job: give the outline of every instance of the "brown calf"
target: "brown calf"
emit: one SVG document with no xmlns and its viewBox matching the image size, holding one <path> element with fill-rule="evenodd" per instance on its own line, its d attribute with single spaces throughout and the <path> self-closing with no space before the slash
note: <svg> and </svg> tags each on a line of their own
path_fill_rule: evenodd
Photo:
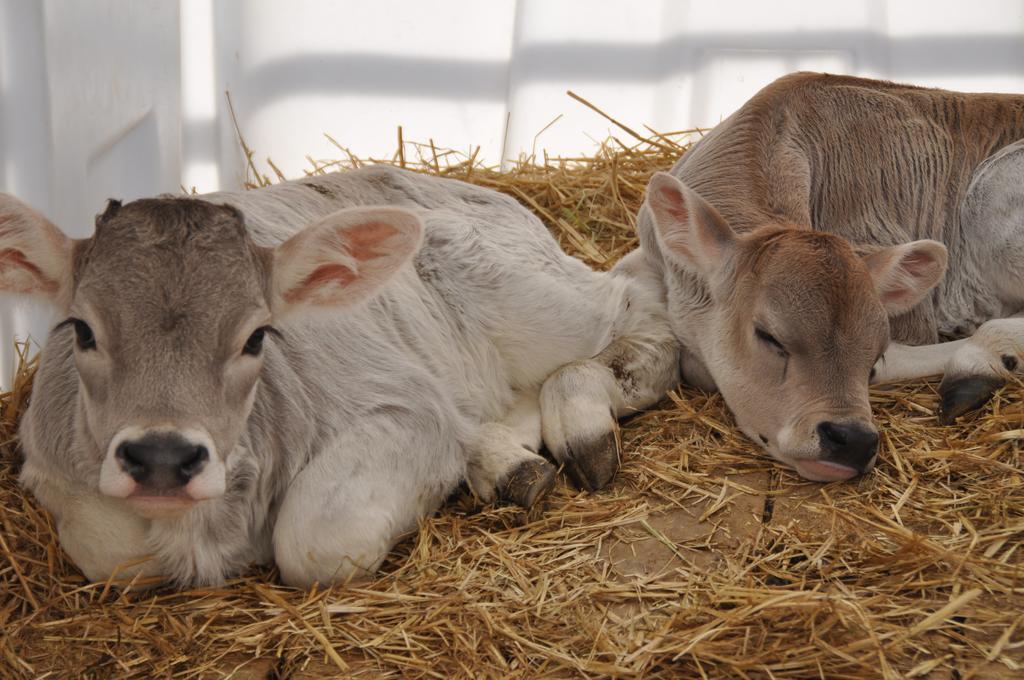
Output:
<svg viewBox="0 0 1024 680">
<path fill-rule="evenodd" d="M 872 469 L 879 441 L 868 403 L 868 383 L 946 372 L 942 408 L 947 420 L 984 401 L 1007 376 L 1024 363 L 1024 319 L 1001 319 L 1024 311 L 1024 145 L 1013 143 L 1024 137 L 1024 96 L 958 93 L 842 76 L 800 73 L 773 82 L 707 135 L 670 172 L 654 176 L 638 220 L 642 247 L 623 262 L 624 270 L 652 269 L 664 284 L 672 326 L 684 349 L 683 374 L 692 383 L 721 390 L 745 433 L 810 480 L 844 479 Z"/>
</svg>

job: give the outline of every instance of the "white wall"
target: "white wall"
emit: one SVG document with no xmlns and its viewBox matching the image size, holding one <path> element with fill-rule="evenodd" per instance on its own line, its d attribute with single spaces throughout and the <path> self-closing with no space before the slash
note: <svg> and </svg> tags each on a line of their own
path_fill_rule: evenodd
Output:
<svg viewBox="0 0 1024 680">
<path fill-rule="evenodd" d="M 617 128 L 564 94 L 570 88 L 635 129 L 675 130 L 715 124 L 771 79 L 796 69 L 827 70 L 968 90 L 1024 92 L 1024 3 L 1019 0 L 849 0 L 845 2 L 730 0 L 405 0 L 0 0 L 0 188 L 34 204 L 73 236 L 86 236 L 106 197 L 130 198 L 188 187 L 204 191 L 239 186 L 245 169 L 223 93 L 230 90 L 240 127 L 261 164 L 268 155 L 291 177 L 308 167 L 306 156 L 337 159 L 342 153 L 323 136 L 325 132 L 360 156 L 389 157 L 395 152 L 399 124 L 406 138 L 464 150 L 479 144 L 481 159 L 494 164 L 540 148 L 555 154 L 584 154 Z M 28 334 L 41 341 L 52 319 L 42 311 L 0 299 L 0 383 L 8 383 L 12 337 Z"/>
</svg>

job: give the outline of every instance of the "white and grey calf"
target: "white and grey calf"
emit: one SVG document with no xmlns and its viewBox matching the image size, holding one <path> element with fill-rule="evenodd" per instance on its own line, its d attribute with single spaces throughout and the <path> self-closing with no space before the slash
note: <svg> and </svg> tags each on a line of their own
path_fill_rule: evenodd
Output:
<svg viewBox="0 0 1024 680">
<path fill-rule="evenodd" d="M 563 253 L 538 219 L 506 196 L 462 183 L 379 167 L 296 181 L 256 191 L 110 203 L 89 239 L 73 240 L 13 197 L 0 195 L 0 289 L 45 297 L 65 316 L 45 345 L 31 403 L 20 430 L 25 456 L 22 481 L 54 515 L 64 549 L 90 579 L 153 573 L 183 585 L 217 583 L 256 562 L 275 561 L 286 584 L 328 583 L 374 572 L 399 537 L 436 509 L 463 479 L 487 502 L 498 496 L 529 506 L 554 483 L 554 467 L 537 454 L 542 441 L 579 484 L 591 490 L 608 483 L 617 466 L 613 419 L 656 401 L 677 380 L 677 350 L 653 287 L 620 275 L 596 273 Z"/>
</svg>

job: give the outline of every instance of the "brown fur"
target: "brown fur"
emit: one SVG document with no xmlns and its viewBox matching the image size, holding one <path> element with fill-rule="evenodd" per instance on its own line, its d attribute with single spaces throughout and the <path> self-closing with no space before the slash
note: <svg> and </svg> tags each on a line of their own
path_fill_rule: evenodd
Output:
<svg viewBox="0 0 1024 680">
<path fill-rule="evenodd" d="M 781 223 L 837 234 L 855 244 L 889 246 L 917 239 L 933 239 L 944 243 L 950 251 L 951 272 L 929 300 L 893 321 L 893 340 L 918 344 L 937 341 L 940 332 L 953 334 L 953 321 L 942 313 L 951 289 L 962 286 L 957 268 L 965 235 L 959 215 L 973 172 L 990 154 L 1024 136 L 1024 96 L 962 93 L 845 76 L 797 72 L 767 86 L 707 136 L 675 166 L 672 172 L 719 211 L 728 224 L 738 233 Z"/>
<path fill-rule="evenodd" d="M 870 469 L 877 444 L 868 398 L 868 382 L 891 341 L 913 344 L 935 343 L 940 336 L 963 335 L 987 320 L 1024 310 L 1024 286 L 1006 284 L 1024 273 L 1024 237 L 1013 225 L 1017 140 L 1024 136 L 1024 96 L 963 94 L 849 77 L 802 73 L 783 78 L 766 87 L 692 148 L 670 172 L 653 176 L 638 222 L 643 256 L 665 283 L 670 321 L 683 350 L 683 377 L 700 386 L 720 389 L 742 428 L 777 457 L 813 479 L 833 479 Z"/>
</svg>

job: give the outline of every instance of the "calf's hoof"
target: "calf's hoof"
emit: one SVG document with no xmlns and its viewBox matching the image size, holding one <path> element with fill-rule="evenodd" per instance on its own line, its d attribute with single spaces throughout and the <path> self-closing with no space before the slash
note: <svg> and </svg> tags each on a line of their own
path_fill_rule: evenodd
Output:
<svg viewBox="0 0 1024 680">
<path fill-rule="evenodd" d="M 525 509 L 530 509 L 554 487 L 556 479 L 556 468 L 549 462 L 543 459 L 527 460 L 515 468 L 501 487 L 499 495 L 500 499 L 519 506 Z"/>
<path fill-rule="evenodd" d="M 964 376 L 953 378 L 944 378 L 939 386 L 940 400 L 938 419 L 941 424 L 951 424 L 960 416 L 983 406 L 1005 382 L 1002 378 L 987 376 Z"/>
<path fill-rule="evenodd" d="M 600 490 L 611 482 L 619 466 L 619 445 L 615 430 L 596 439 L 587 441 L 577 439 L 567 442 L 563 461 L 566 472 L 576 486 L 590 492 Z"/>
</svg>

